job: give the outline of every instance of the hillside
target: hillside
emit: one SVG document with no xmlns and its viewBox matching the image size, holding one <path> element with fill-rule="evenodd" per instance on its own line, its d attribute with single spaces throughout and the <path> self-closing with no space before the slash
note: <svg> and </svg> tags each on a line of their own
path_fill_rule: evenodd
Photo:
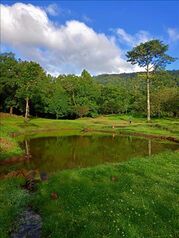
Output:
<svg viewBox="0 0 179 238">
<path fill-rule="evenodd" d="M 113 74 L 102 74 L 95 76 L 94 77 L 98 83 L 104 84 L 111 83 L 117 83 L 119 79 L 120 80 L 132 78 L 134 78 L 138 75 L 142 74 L 144 72 L 137 72 L 135 73 L 129 73 Z M 179 85 L 179 70 L 169 70 L 171 71 L 167 71 L 167 74 L 172 76 L 171 78 L 172 80 L 176 80 L 178 85 Z"/>
</svg>

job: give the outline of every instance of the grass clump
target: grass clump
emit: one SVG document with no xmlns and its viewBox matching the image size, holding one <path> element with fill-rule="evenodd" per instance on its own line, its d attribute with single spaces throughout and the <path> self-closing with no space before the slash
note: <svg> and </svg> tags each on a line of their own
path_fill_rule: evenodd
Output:
<svg viewBox="0 0 179 238">
<path fill-rule="evenodd" d="M 173 152 L 156 155 L 150 158 L 145 158 L 133 160 L 121 164 L 98 166 L 94 168 L 69 170 L 56 173 L 46 182 L 40 185 L 34 201 L 34 207 L 38 208 L 43 220 L 43 237 L 62 237 L 95 238 L 108 237 L 112 238 L 125 237 L 131 238 L 138 237 L 148 237 L 152 238 L 157 237 L 177 237 L 178 219 L 179 214 L 178 201 L 179 190 L 178 181 L 179 168 L 178 153 Z M 53 200 L 51 196 L 52 192 L 58 194 L 57 199 Z"/>
</svg>

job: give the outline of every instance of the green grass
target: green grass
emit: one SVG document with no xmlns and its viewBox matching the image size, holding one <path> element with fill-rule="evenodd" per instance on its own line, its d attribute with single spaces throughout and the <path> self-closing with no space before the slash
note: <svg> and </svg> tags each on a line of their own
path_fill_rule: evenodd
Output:
<svg viewBox="0 0 179 238">
<path fill-rule="evenodd" d="M 107 165 L 103 165 L 92 168 L 68 170 L 62 172 L 58 172 L 50 176 L 49 180 L 39 185 L 39 190 L 33 196 L 31 202 L 36 210 L 41 214 L 43 222 L 43 238 L 49 237 L 88 238 L 116 238 L 120 237 L 137 238 L 158 238 L 179 237 L 177 230 L 179 226 L 178 222 L 179 210 L 178 204 L 179 186 L 179 181 L 178 177 L 179 171 L 179 152 L 169 152 L 146 158 L 132 160 L 119 164 Z M 59 135 L 72 135 L 80 134 L 83 129 L 88 128 L 87 134 L 100 133 L 100 131 L 107 132 L 122 133 L 139 133 L 162 136 L 170 136 L 179 139 L 179 119 L 155 119 L 150 123 L 146 123 L 145 118 L 132 118 L 132 124 L 129 124 L 129 116 L 111 115 L 109 116 L 101 116 L 97 118 L 84 118 L 76 120 L 56 120 L 37 118 L 31 119 L 28 123 L 24 123 L 23 117 L 2 117 L 0 130 L 2 146 L 1 151 L 1 159 L 5 159 L 15 155 L 23 153 L 18 144 L 25 137 L 35 137 Z M 26 192 L 19 187 L 22 180 L 13 178 L 9 179 L 0 180 L 0 237 L 4 238 L 9 237 L 9 233 L 13 228 L 20 213 L 28 204 L 30 199 Z M 58 194 L 58 200 L 51 200 L 51 194 L 53 192 Z M 19 136 L 13 137 L 12 138 L 12 132 Z M 111 176 L 115 176 L 116 180 L 112 181 Z"/>
<path fill-rule="evenodd" d="M 60 237 L 96 238 L 107 237 L 113 238 L 124 237 L 133 238 L 148 237 L 153 238 L 159 237 L 163 238 L 174 237 L 178 237 L 177 230 L 179 226 L 178 220 L 179 212 L 178 201 L 179 203 L 179 181 L 178 177 L 179 171 L 179 154 L 174 152 L 157 155 L 150 158 L 145 158 L 133 160 L 120 164 L 101 166 L 85 169 L 76 169 L 67 171 L 59 172 L 50 177 L 48 181 L 39 185 L 39 189 L 34 200 L 34 207 L 39 210 L 43 221 L 43 237 L 51 237 L 55 238 Z M 58 200 L 52 200 L 50 194 L 55 191 L 58 195 Z M 111 181 L 111 176 L 115 176 L 116 181 Z"/>
<path fill-rule="evenodd" d="M 26 205 L 29 198 L 28 194 L 23 190 L 20 187 L 21 182 L 22 184 L 22 179 L 13 178 L 9 178 L 5 180 L 0 180 L 0 237 L 4 238 L 9 237 L 9 233 L 11 232 L 13 227 L 18 221 L 18 216 L 22 210 L 23 210 Z"/>
</svg>

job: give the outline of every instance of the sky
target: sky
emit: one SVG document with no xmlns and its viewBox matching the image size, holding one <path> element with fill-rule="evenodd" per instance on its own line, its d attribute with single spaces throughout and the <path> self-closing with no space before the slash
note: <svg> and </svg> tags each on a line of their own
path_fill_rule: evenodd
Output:
<svg viewBox="0 0 179 238">
<path fill-rule="evenodd" d="M 34 1 L 1 1 L 0 11 L 1 9 L 1 52 L 11 52 L 15 53 L 17 58 L 24 60 L 30 60 L 38 62 L 47 72 L 53 75 L 74 73 L 79 75 L 84 68 L 94 75 L 105 73 L 114 73 L 133 72 L 142 70 L 137 66 L 133 66 L 126 61 L 126 53 L 135 46 L 143 42 L 153 39 L 158 39 L 169 45 L 168 54 L 174 57 L 179 58 L 179 1 L 119 1 L 104 1 L 100 0 L 96 1 Z M 179 69 L 179 60 L 167 66 L 167 69 Z"/>
</svg>

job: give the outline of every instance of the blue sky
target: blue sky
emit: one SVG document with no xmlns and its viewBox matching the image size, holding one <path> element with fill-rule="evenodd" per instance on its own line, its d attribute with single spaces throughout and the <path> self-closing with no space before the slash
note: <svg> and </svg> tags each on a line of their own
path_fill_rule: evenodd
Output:
<svg viewBox="0 0 179 238">
<path fill-rule="evenodd" d="M 152 39 L 157 38 L 169 45 L 169 54 L 179 58 L 179 1 L 101 1 L 96 1 L 2 1 L 2 12 L 1 16 L 2 20 L 2 51 L 14 51 L 19 58 L 30 60 L 36 60 L 49 72 L 53 74 L 66 73 L 75 73 L 79 74 L 84 67 L 93 74 L 104 73 L 114 73 L 138 71 L 139 67 L 133 67 L 126 62 L 125 53 L 134 46 L 142 42 Z M 179 69 L 179 60 L 166 67 L 169 69 Z"/>
</svg>

